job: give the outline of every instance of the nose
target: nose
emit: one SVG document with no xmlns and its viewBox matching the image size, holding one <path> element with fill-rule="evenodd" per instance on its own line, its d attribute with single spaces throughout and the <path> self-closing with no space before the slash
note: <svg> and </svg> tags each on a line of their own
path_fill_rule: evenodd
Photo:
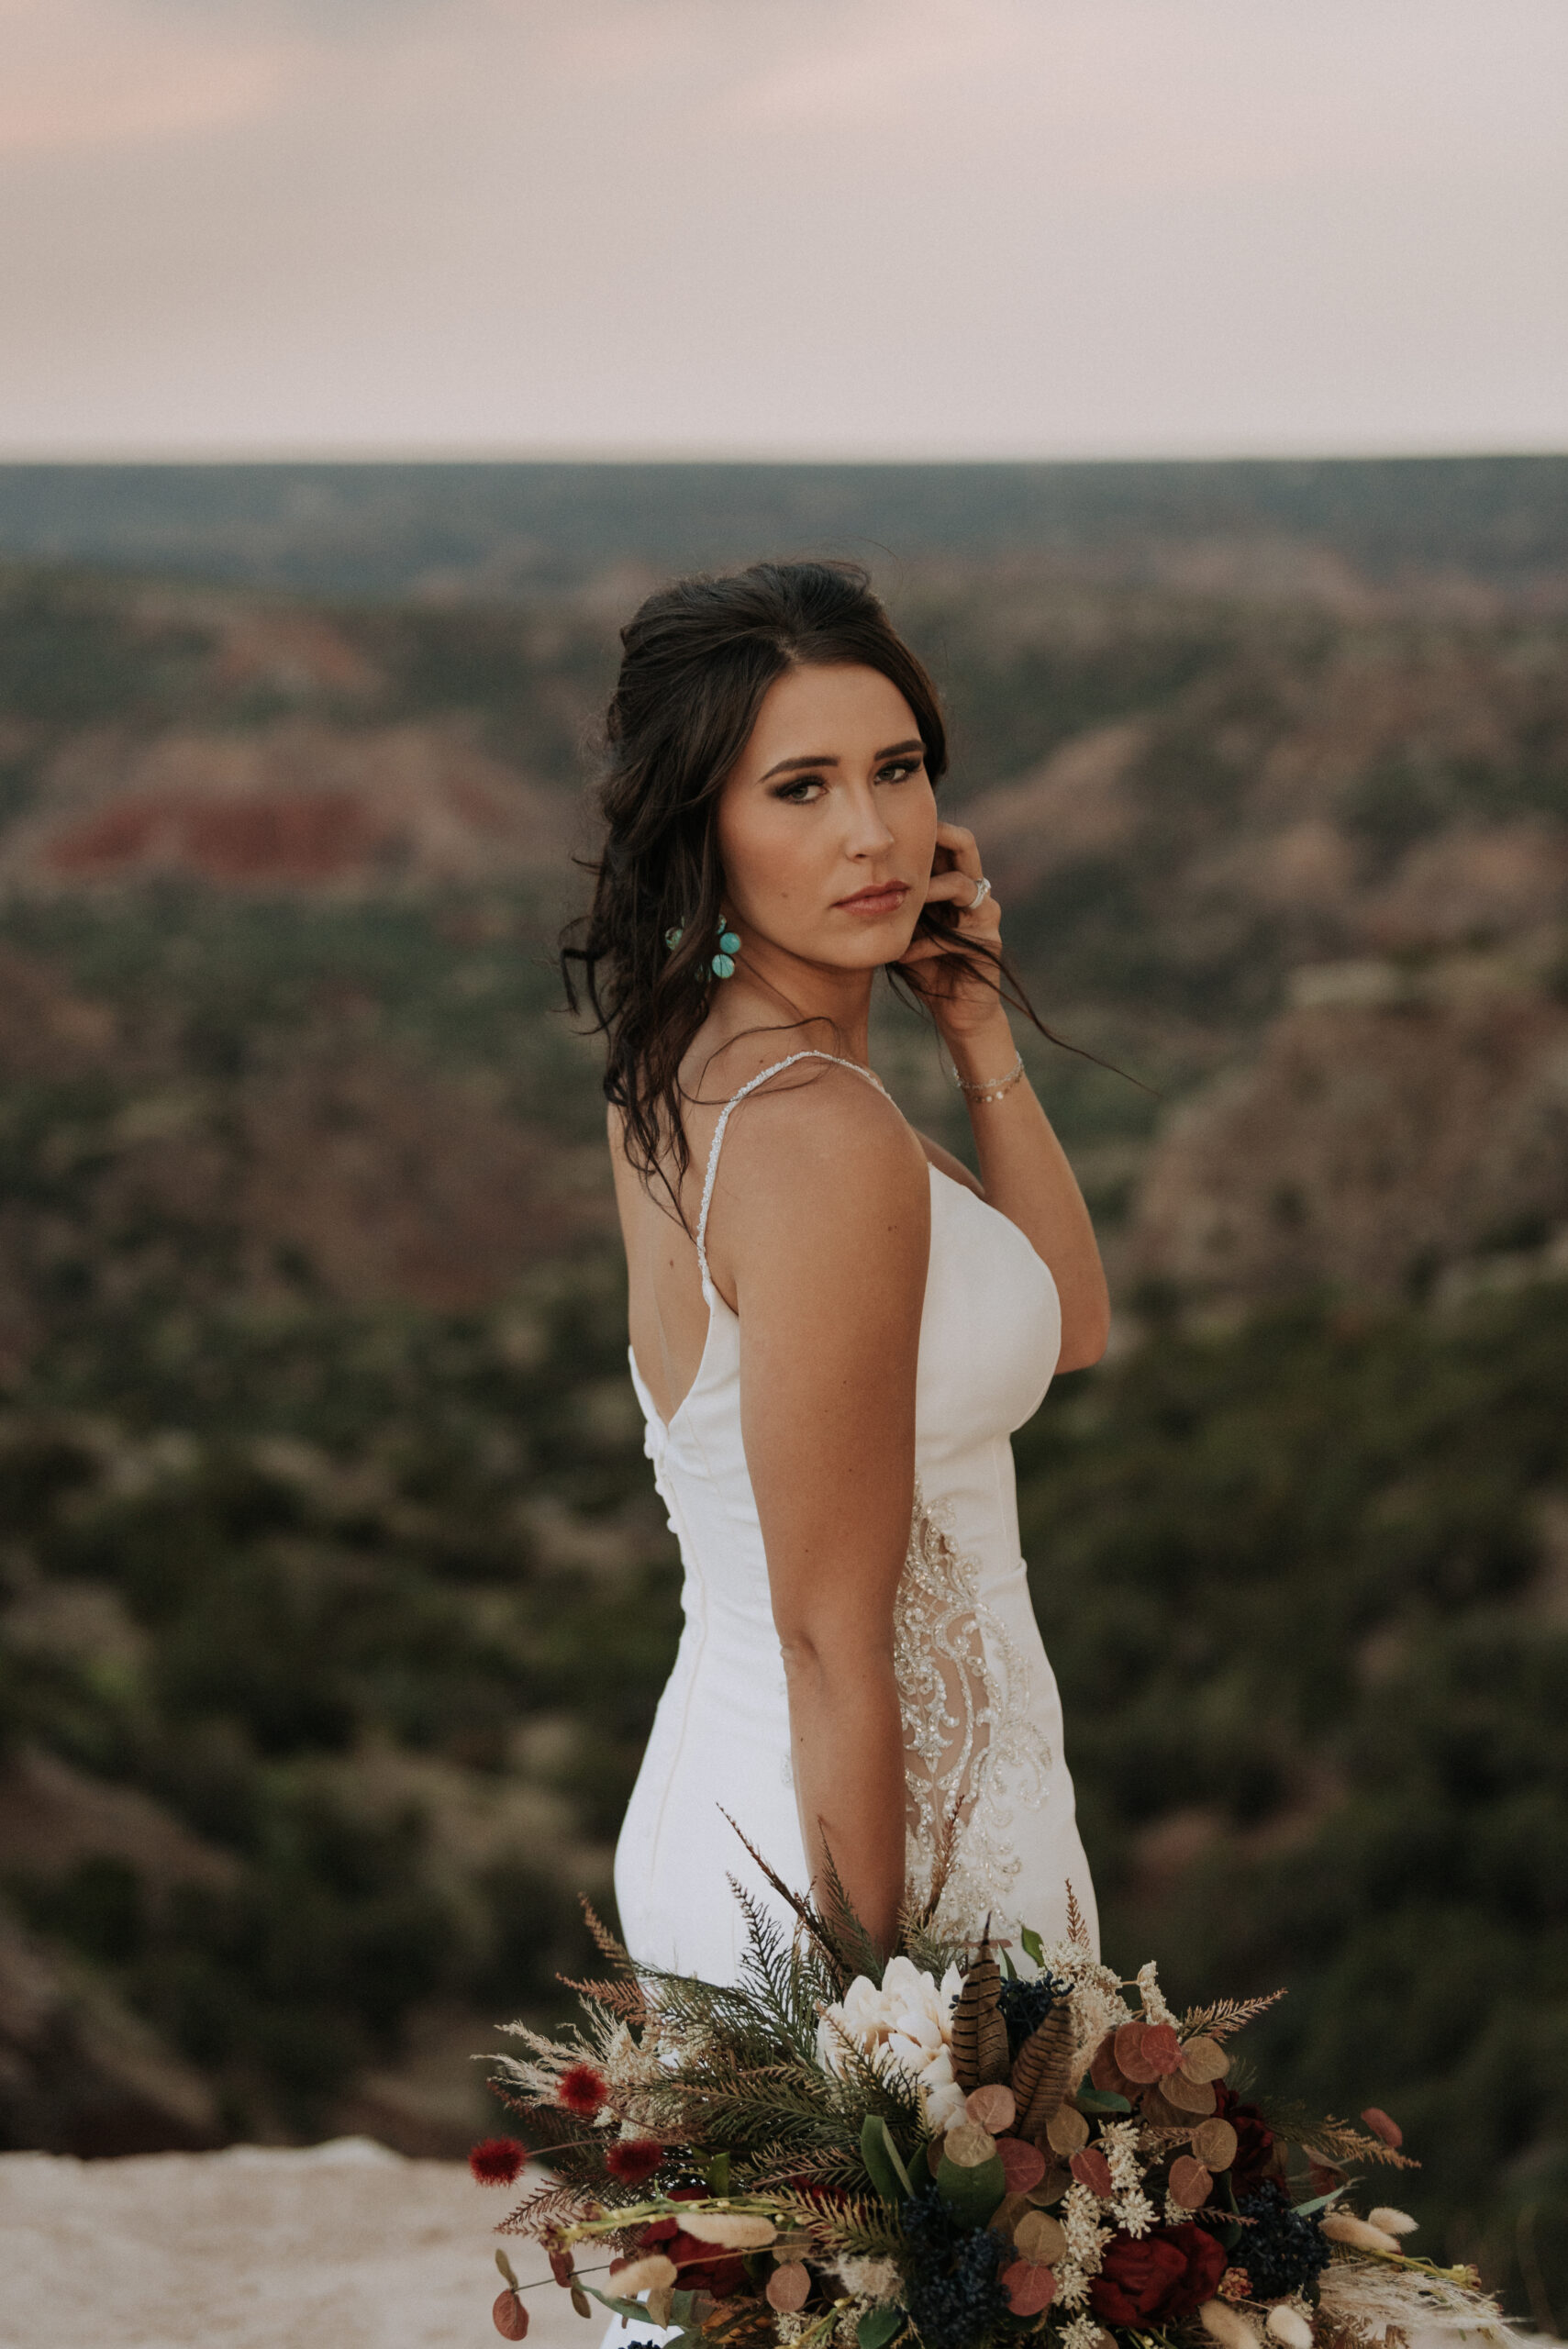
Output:
<svg viewBox="0 0 1568 2349">
<path fill-rule="evenodd" d="M 879 796 L 868 783 L 852 789 L 847 797 L 849 818 L 845 845 L 847 853 L 858 860 L 883 854 L 895 843 L 895 836 L 886 821 Z"/>
</svg>

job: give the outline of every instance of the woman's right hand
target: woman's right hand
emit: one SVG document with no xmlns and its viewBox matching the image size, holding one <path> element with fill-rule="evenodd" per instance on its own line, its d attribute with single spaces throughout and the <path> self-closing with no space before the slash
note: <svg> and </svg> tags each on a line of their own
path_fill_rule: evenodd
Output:
<svg viewBox="0 0 1568 2349">
<path fill-rule="evenodd" d="M 995 961 L 951 953 L 940 932 L 918 930 L 898 966 L 927 1004 L 946 1046 L 955 1058 L 979 1042 L 1006 1037 L 1010 1056 L 1010 1030 L 996 980 Z M 942 821 L 938 827 L 936 854 L 925 906 L 951 907 L 956 915 L 951 934 L 984 949 L 987 958 L 1000 957 L 1000 909 L 993 894 L 987 893 L 977 907 L 973 903 L 983 878 L 981 856 L 973 834 L 962 826 Z"/>
</svg>

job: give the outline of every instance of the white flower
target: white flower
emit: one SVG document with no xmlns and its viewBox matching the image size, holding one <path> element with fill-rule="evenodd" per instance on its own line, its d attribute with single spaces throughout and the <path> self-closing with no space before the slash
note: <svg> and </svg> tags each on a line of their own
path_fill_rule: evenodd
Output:
<svg viewBox="0 0 1568 2349">
<path fill-rule="evenodd" d="M 859 2052 L 880 2071 L 899 2073 L 918 2085 L 929 2125 L 939 2129 L 963 2108 L 963 2095 L 954 2080 L 950 2054 L 951 2006 L 962 1984 L 956 1967 L 950 1967 L 940 1983 L 900 1954 L 889 1961 L 880 1988 L 865 1976 L 855 1977 L 840 2003 L 824 2009 L 817 2025 L 818 2059 L 825 2070 L 841 2076 L 851 2049 Z"/>
<path fill-rule="evenodd" d="M 1120 2230 L 1134 2238 L 1140 2238 L 1154 2222 L 1156 2215 L 1154 2207 L 1140 2187 L 1128 2191 L 1116 2202 L 1115 2212 Z"/>
<path fill-rule="evenodd" d="M 1058 2279 L 1056 2301 L 1064 2308 L 1075 2308 L 1086 2298 L 1091 2279 L 1086 2270 L 1077 2262 L 1069 2257 L 1056 2263 L 1055 2272 Z M 1073 2329 L 1070 2326 L 1063 2337 L 1064 2341 L 1071 2336 Z M 1093 2330 L 1097 2333 L 1099 2328 L 1095 2325 Z"/>
<path fill-rule="evenodd" d="M 874 2302 L 897 2300 L 902 2286 L 901 2271 L 893 2260 L 885 2257 L 866 2257 L 845 2254 L 836 2262 L 836 2271 L 851 2295 Z"/>
<path fill-rule="evenodd" d="M 1140 1968 L 1137 1978 L 1144 2020 L 1155 2024 L 1175 2024 L 1176 2019 L 1159 1987 L 1156 1963 L 1151 1960 Z"/>
<path fill-rule="evenodd" d="M 1069 2188 L 1062 2208 L 1062 2221 L 1066 2235 L 1069 2254 L 1086 2263 L 1092 2260 L 1097 2270 L 1099 2251 L 1109 2234 L 1098 2225 L 1099 2201 L 1092 2189 L 1078 2181 Z"/>
<path fill-rule="evenodd" d="M 1140 2185 L 1142 2174 L 1137 2149 L 1139 2128 L 1135 2121 L 1124 2121 L 1102 2128 L 1098 2144 L 1107 2156 L 1114 2189 L 1119 2193 L 1130 2192 Z"/>
</svg>

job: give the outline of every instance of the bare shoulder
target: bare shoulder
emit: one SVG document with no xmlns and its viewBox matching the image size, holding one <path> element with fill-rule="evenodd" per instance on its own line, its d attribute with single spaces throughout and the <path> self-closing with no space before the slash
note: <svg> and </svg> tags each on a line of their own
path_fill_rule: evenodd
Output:
<svg viewBox="0 0 1568 2349">
<path fill-rule="evenodd" d="M 725 1155 L 733 1152 L 737 1173 L 743 1163 L 752 1179 L 785 1181 L 822 1169 L 853 1169 L 862 1176 L 875 1174 L 900 1187 L 919 1178 L 923 1155 L 917 1137 L 883 1089 L 851 1068 L 828 1061 L 806 1061 L 767 1076 L 731 1120 Z"/>
<path fill-rule="evenodd" d="M 718 1166 L 714 1197 L 715 1267 L 723 1288 L 725 1266 L 764 1256 L 779 1264 L 803 1252 L 870 1269 L 914 1247 L 923 1270 L 929 1216 L 929 1183 L 919 1141 L 894 1104 L 876 1087 L 851 1069 L 821 1062 L 802 1063 L 760 1085 L 732 1118 Z"/>
</svg>

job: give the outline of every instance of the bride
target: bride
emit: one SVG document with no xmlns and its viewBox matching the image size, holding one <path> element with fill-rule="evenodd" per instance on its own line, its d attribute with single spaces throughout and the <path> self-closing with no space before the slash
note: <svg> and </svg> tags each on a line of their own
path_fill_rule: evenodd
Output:
<svg viewBox="0 0 1568 2349">
<path fill-rule="evenodd" d="M 973 836 L 938 813 L 945 734 L 934 686 L 857 569 L 814 562 L 681 581 L 651 596 L 623 633 L 594 906 L 562 957 L 606 1035 L 609 1139 L 629 1277 L 630 1363 L 657 1481 L 684 1561 L 684 1629 L 617 1845 L 615 1890 L 633 1957 L 720 1982 L 735 1980 L 743 1937 L 732 1876 L 778 1911 L 735 1830 L 789 1883 L 824 1897 L 828 1853 L 858 1916 L 891 1949 L 902 1900 L 929 1879 L 938 1832 L 959 1820 L 940 1920 L 955 1933 L 1066 1931 L 1069 1887 L 1093 1932 L 1095 1906 L 1062 1749 L 1060 1703 L 1027 1595 L 1008 1435 L 1038 1408 L 1053 1373 L 1095 1362 L 1107 1334 L 1107 1296 L 1086 1208 L 1011 1037 L 997 910 Z M 932 1017 L 970 1112 L 981 1179 L 906 1122 L 867 1062 L 873 980 L 895 971 Z"/>
</svg>

